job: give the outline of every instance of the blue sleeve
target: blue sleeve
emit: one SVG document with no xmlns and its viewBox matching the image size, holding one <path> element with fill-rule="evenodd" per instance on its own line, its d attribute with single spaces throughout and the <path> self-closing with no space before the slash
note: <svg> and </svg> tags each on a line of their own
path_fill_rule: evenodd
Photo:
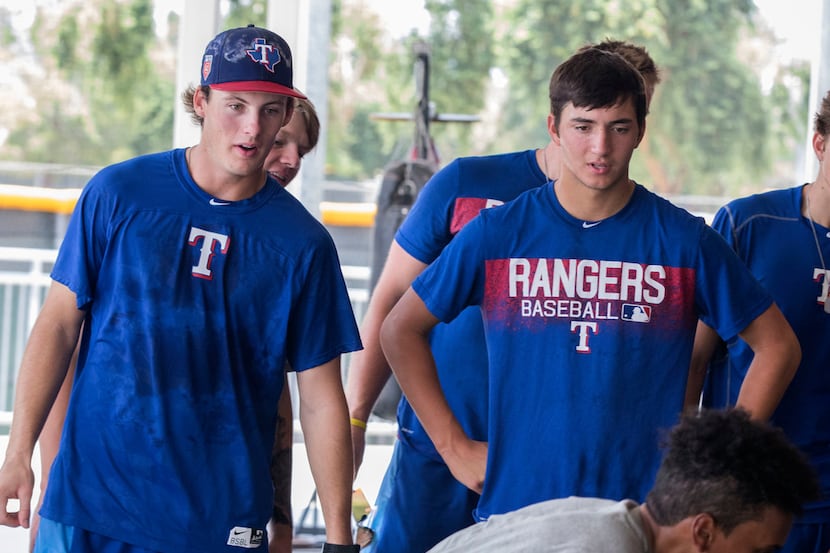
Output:
<svg viewBox="0 0 830 553">
<path fill-rule="evenodd" d="M 431 313 L 443 322 L 450 322 L 468 306 L 480 305 L 483 298 L 486 266 L 482 244 L 487 243 L 484 239 L 484 217 L 477 217 L 460 231 L 441 254 L 413 283 L 413 289 L 423 301 Z"/>
<path fill-rule="evenodd" d="M 726 242 L 731 246 L 733 250 L 738 251 L 736 245 L 737 241 L 736 228 L 736 222 L 729 204 L 720 208 L 716 213 L 712 222 L 712 228 L 723 237 Z"/>
<path fill-rule="evenodd" d="M 110 185 L 117 176 L 112 175 L 114 169 L 106 168 L 93 177 L 82 192 L 72 215 L 57 256 L 56 262 L 51 273 L 52 279 L 65 285 L 76 294 L 78 309 L 85 309 L 94 298 L 98 272 L 106 249 L 110 220 L 115 216 L 116 204 Z"/>
<path fill-rule="evenodd" d="M 730 341 L 773 304 L 772 298 L 721 236 L 711 228 L 705 227 L 701 236 L 697 274 L 696 301 L 702 320 L 717 331 L 723 340 Z"/>
<path fill-rule="evenodd" d="M 458 193 L 457 186 L 459 179 L 459 162 L 455 159 L 431 178 L 420 193 L 412 209 L 396 233 L 395 240 L 408 254 L 428 265 L 437 258 L 453 237 L 450 230 L 450 219 L 453 212 L 454 202 Z"/>
<path fill-rule="evenodd" d="M 300 371 L 321 365 L 344 353 L 362 349 L 358 330 L 335 247 L 327 233 L 308 256 L 308 263 L 303 272 L 303 280 L 299 285 L 299 294 L 294 303 L 287 336 L 288 360 L 294 370 Z"/>
</svg>

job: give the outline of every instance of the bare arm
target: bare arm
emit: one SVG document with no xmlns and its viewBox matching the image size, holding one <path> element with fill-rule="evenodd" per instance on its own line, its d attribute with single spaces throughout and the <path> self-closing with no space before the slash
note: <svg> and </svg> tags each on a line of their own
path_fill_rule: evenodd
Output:
<svg viewBox="0 0 830 553">
<path fill-rule="evenodd" d="M 740 335 L 755 353 L 739 393 L 737 405 L 746 409 L 755 419 L 766 419 L 770 417 L 794 376 L 801 359 L 801 349 L 797 338 L 777 305 L 773 304 L 750 324 Z"/>
<path fill-rule="evenodd" d="M 8 526 L 22 526 L 27 529 L 29 525 L 34 478 L 31 467 L 34 446 L 57 394 L 65 378 L 72 354 L 76 346 L 84 312 L 77 309 L 75 294 L 61 283 L 53 282 L 40 313 L 31 332 L 22 360 L 17 382 L 13 419 L 4 463 L 0 471 L 0 504 L 6 506 L 8 499 L 17 498 L 20 502 L 19 512 L 9 512 L 5 507 L 2 524 Z"/>
<path fill-rule="evenodd" d="M 441 388 L 434 359 L 429 344 L 429 334 L 439 320 L 431 314 L 419 296 L 410 288 L 403 296 L 383 323 L 380 338 L 385 353 L 403 391 L 437 450 L 445 461 L 456 479 L 474 491 L 481 492 L 485 472 L 487 451 L 485 443 L 470 440 L 451 410 Z"/>
<path fill-rule="evenodd" d="M 57 455 L 62 434 L 63 427 L 73 384 L 80 343 L 79 341 L 74 350 L 67 373 L 41 432 L 38 441 L 41 464 L 40 493 L 36 508 L 31 515 L 31 521 L 29 551 L 33 551 L 39 525 L 39 517 L 37 513 L 42 503 L 48 483 L 52 463 Z"/>
<path fill-rule="evenodd" d="M 284 378 L 283 387 L 278 406 L 277 426 L 271 462 L 271 474 L 274 487 L 274 498 L 272 516 L 269 522 L 269 553 L 291 553 L 293 532 L 291 505 L 293 426 L 293 416 L 290 392 L 286 374 Z"/>
<path fill-rule="evenodd" d="M 326 541 L 335 544 L 352 544 L 351 525 L 351 488 L 353 469 L 348 414 L 340 372 L 340 358 L 338 357 L 322 365 L 297 373 L 300 398 L 300 419 L 305 440 L 310 466 L 326 524 Z"/>
<path fill-rule="evenodd" d="M 684 405 L 684 412 L 696 411 L 699 407 L 702 390 L 709 364 L 720 341 L 718 334 L 710 327 L 701 321 L 697 325 L 688 377 Z"/>
<path fill-rule="evenodd" d="M 372 409 L 391 373 L 389 366 L 380 345 L 380 329 L 383 321 L 416 277 L 423 271 L 426 266 L 403 250 L 397 242 L 393 241 L 383 270 L 374 289 L 361 325 L 361 339 L 365 349 L 352 354 L 347 382 L 346 395 L 351 417 L 363 421 L 368 420 Z M 352 427 L 355 475 L 361 465 L 365 448 L 365 430 L 357 427 Z"/>
</svg>

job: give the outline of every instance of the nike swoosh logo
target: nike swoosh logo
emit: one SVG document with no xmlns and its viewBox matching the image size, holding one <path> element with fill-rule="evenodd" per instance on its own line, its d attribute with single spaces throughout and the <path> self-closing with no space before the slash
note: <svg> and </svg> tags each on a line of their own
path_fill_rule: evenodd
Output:
<svg viewBox="0 0 830 553">
<path fill-rule="evenodd" d="M 234 530 L 233 533 L 234 535 L 238 535 L 243 534 L 247 532 L 247 530 Z"/>
<path fill-rule="evenodd" d="M 584 221 L 583 220 L 582 227 L 586 229 L 594 227 L 600 224 L 603 221 L 599 221 L 591 223 Z"/>
<path fill-rule="evenodd" d="M 216 198 L 211 198 L 209 202 L 210 205 L 215 206 L 224 206 L 232 204 L 230 203 L 232 202 L 221 201 L 214 199 Z"/>
</svg>

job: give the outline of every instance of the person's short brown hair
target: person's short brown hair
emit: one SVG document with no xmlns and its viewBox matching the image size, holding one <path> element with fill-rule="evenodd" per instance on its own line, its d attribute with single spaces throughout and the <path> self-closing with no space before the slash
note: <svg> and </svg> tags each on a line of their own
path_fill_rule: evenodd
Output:
<svg viewBox="0 0 830 553">
<path fill-rule="evenodd" d="M 830 91 L 828 91 L 822 100 L 819 112 L 815 114 L 814 123 L 814 131 L 822 136 L 826 137 L 830 132 Z"/>
</svg>

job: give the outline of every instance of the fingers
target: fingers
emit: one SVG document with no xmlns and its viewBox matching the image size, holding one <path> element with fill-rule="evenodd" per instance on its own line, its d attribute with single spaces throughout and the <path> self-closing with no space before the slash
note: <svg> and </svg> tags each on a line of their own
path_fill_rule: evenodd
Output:
<svg viewBox="0 0 830 553">
<path fill-rule="evenodd" d="M 30 510 L 28 499 L 24 500 L 19 500 L 15 497 L 7 497 L 6 504 L 1 524 L 5 526 L 29 528 Z"/>
</svg>

